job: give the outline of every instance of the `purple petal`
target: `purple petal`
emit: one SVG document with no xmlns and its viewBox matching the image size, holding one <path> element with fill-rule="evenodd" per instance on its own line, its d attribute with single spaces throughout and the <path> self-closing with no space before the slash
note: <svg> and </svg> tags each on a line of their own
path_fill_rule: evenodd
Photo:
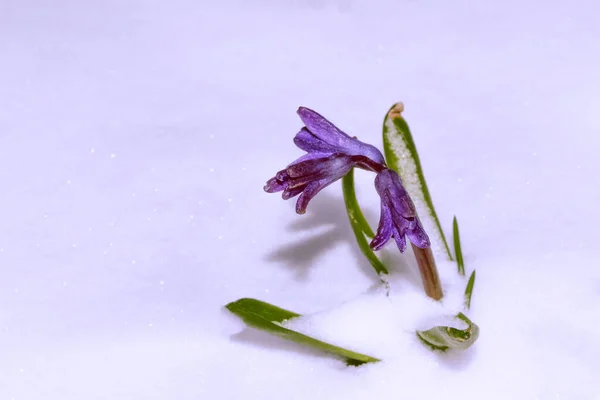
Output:
<svg viewBox="0 0 600 400">
<path fill-rule="evenodd" d="M 398 215 L 402 218 L 407 219 L 415 219 L 417 214 L 414 204 L 408 193 L 401 184 L 399 180 L 394 182 L 395 186 L 391 188 L 391 190 L 387 191 L 386 196 L 387 201 L 394 204 L 394 209 Z"/>
<path fill-rule="evenodd" d="M 376 251 L 384 245 L 383 239 L 389 240 L 389 236 L 384 236 L 383 233 L 390 235 L 384 228 L 391 230 L 393 236 L 400 251 L 404 253 L 406 246 L 406 235 L 415 246 L 422 248 L 430 247 L 430 242 L 428 237 L 418 219 L 415 207 L 408 193 L 402 184 L 400 178 L 396 172 L 387 168 L 378 173 L 375 179 L 375 186 L 377 191 L 381 198 L 382 213 L 377 234 L 370 246 Z M 384 215 L 384 210 L 387 210 Z"/>
<path fill-rule="evenodd" d="M 299 107 L 297 113 L 308 129 L 314 136 L 337 151 L 341 151 L 350 155 L 362 155 L 371 159 L 377 163 L 384 166 L 386 165 L 384 158 L 380 151 L 375 147 L 362 142 L 346 134 L 325 118 L 316 112 L 305 107 Z M 301 131 L 300 142 L 305 147 L 316 146 L 316 142 L 312 141 Z M 322 150 L 326 147 L 320 147 Z"/>
<path fill-rule="evenodd" d="M 311 175 L 320 174 L 326 173 L 328 168 L 328 163 L 329 157 L 322 158 L 316 158 L 304 160 L 296 163 L 296 162 L 288 166 L 286 170 L 290 177 L 293 178 L 306 177 Z"/>
<path fill-rule="evenodd" d="M 289 187 L 285 188 L 285 189 L 282 194 L 282 199 L 287 200 L 296 196 L 302 192 L 306 187 L 308 185 L 299 185 L 301 186 Z"/>
<path fill-rule="evenodd" d="M 396 229 L 394 233 L 394 238 L 398 248 L 402 254 L 405 251 L 406 247 L 406 240 L 404 232 L 400 231 L 401 230 Z"/>
<path fill-rule="evenodd" d="M 348 169 L 353 165 L 352 162 L 351 157 L 341 153 L 336 153 L 322 158 L 314 158 L 291 164 L 286 170 L 288 174 L 291 178 L 314 176 L 314 179 L 319 179 L 328 175 L 335 174 L 340 170 Z"/>
<path fill-rule="evenodd" d="M 286 169 L 296 164 L 306 161 L 317 159 L 326 158 L 332 155 L 332 153 L 324 153 L 316 152 L 314 153 L 309 153 L 305 154 L 294 161 L 287 166 Z"/>
<path fill-rule="evenodd" d="M 305 214 L 307 206 L 311 199 L 321 190 L 332 183 L 341 178 L 351 170 L 353 166 L 348 156 L 341 154 L 334 154 L 321 162 L 327 166 L 321 171 L 303 178 L 310 181 L 298 199 L 296 206 L 296 212 L 299 214 Z M 295 178 L 292 182 L 296 182 Z M 302 179 L 301 177 L 298 181 Z"/>
<path fill-rule="evenodd" d="M 393 181 L 391 175 L 390 169 L 386 169 L 378 173 L 375 179 L 375 187 L 377 192 L 383 201 L 386 194 L 389 190 L 389 188 L 393 187 Z"/>
<path fill-rule="evenodd" d="M 304 214 L 309 203 L 312 198 L 321 190 L 326 186 L 325 182 L 327 182 L 324 178 L 322 181 L 316 181 L 312 182 L 306 186 L 306 188 L 300 196 L 296 204 L 296 214 Z"/>
<path fill-rule="evenodd" d="M 278 181 L 283 182 L 289 180 L 289 176 L 286 169 L 278 171 L 275 177 Z"/>
<path fill-rule="evenodd" d="M 431 246 L 429 238 L 424 229 L 418 220 L 417 221 L 414 228 L 407 231 L 407 235 L 412 243 L 416 246 L 420 248 L 426 248 Z"/>
<path fill-rule="evenodd" d="M 402 185 L 400 178 L 396 172 L 390 169 L 385 169 L 379 173 L 375 179 L 375 183 L 376 189 L 382 200 L 390 205 L 391 209 L 393 210 L 394 218 L 404 218 L 408 219 L 416 217 L 416 211 L 413 203 L 408 193 Z"/>
<path fill-rule="evenodd" d="M 265 192 L 271 193 L 275 193 L 284 190 L 285 185 L 277 180 L 276 178 L 270 178 L 266 183 L 263 188 Z"/>
<path fill-rule="evenodd" d="M 286 181 L 288 177 L 286 171 L 281 169 L 276 175 L 276 176 L 268 180 L 263 188 L 265 192 L 272 193 L 278 192 L 284 190 L 287 185 Z"/>
<path fill-rule="evenodd" d="M 322 180 L 311 182 L 302 193 L 298 199 L 296 206 L 296 214 L 304 214 L 309 202 L 323 189 L 328 186 L 332 183 L 338 179 L 322 179 Z"/>
<path fill-rule="evenodd" d="M 330 145 L 311 133 L 305 126 L 294 138 L 294 142 L 296 146 L 305 151 L 309 153 L 315 152 L 326 153 L 333 153 L 339 151 L 335 146 Z"/>
<path fill-rule="evenodd" d="M 348 146 L 349 148 L 349 154 L 356 155 L 361 155 L 366 157 L 374 161 L 378 164 L 384 167 L 387 166 L 383 156 L 379 150 L 375 147 L 371 145 L 362 142 L 357 139 L 352 139 L 352 143 Z"/>
<path fill-rule="evenodd" d="M 305 107 L 299 107 L 297 113 L 310 132 L 320 139 L 329 144 L 336 146 L 342 146 L 347 141 L 352 139 L 350 136 L 340 130 L 332 123 L 316 112 Z"/>
<path fill-rule="evenodd" d="M 375 236 L 371 242 L 370 245 L 371 248 L 376 251 L 381 249 L 389 240 L 392 236 L 393 232 L 393 228 L 391 214 L 389 207 L 382 201 L 381 206 L 380 218 L 378 228 Z"/>
</svg>

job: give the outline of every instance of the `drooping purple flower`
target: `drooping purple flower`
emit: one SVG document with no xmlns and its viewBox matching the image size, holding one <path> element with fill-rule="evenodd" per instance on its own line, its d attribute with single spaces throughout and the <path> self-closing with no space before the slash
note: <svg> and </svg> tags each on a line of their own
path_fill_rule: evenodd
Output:
<svg viewBox="0 0 600 400">
<path fill-rule="evenodd" d="M 385 161 L 380 151 L 375 147 L 350 136 L 338 129 L 335 125 L 316 112 L 304 107 L 300 107 L 297 112 L 305 125 L 295 137 L 294 142 L 298 147 L 307 153 L 290 164 L 268 181 L 264 187 L 265 192 L 273 193 L 283 191 L 282 198 L 286 200 L 300 194 L 296 206 L 296 213 L 301 214 L 305 213 L 308 203 L 319 191 L 347 174 L 354 166 L 373 171 L 378 172 L 385 168 Z"/>
<path fill-rule="evenodd" d="M 376 234 L 370 245 L 372 249 L 377 250 L 381 249 L 393 236 L 400 251 L 404 252 L 406 245 L 405 235 L 416 246 L 420 248 L 425 248 L 430 246 L 430 241 L 419 220 L 413 203 L 408 193 L 402 184 L 400 178 L 397 173 L 393 170 L 386 168 L 379 172 L 375 179 L 375 187 L 381 199 L 381 212 L 379 224 Z"/>
<path fill-rule="evenodd" d="M 384 158 L 380 151 L 374 146 L 362 142 L 346 134 L 325 118 L 316 112 L 305 107 L 299 107 L 297 112 L 305 126 L 294 138 L 294 143 L 299 147 L 309 153 L 320 152 L 331 153 L 340 152 L 351 156 L 364 157 L 364 168 L 379 171 L 381 167 L 386 165 Z M 373 165 L 375 169 L 368 166 L 374 163 L 379 165 Z"/>
</svg>

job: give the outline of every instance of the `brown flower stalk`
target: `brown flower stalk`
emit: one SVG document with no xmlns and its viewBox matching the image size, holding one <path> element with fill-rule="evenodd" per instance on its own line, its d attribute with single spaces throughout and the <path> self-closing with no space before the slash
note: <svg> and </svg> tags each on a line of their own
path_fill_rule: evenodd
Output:
<svg viewBox="0 0 600 400">
<path fill-rule="evenodd" d="M 425 293 L 434 300 L 439 300 L 443 297 L 443 293 L 434 257 L 432 252 L 431 247 L 424 248 L 420 248 L 411 243 L 412 247 L 419 269 Z"/>
</svg>

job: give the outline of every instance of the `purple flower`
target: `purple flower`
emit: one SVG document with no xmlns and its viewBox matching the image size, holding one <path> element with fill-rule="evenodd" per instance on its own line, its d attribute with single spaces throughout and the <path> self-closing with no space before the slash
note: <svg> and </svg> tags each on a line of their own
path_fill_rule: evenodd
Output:
<svg viewBox="0 0 600 400">
<path fill-rule="evenodd" d="M 419 220 L 413 203 L 408 193 L 402 185 L 400 178 L 396 172 L 386 168 L 378 173 L 375 180 L 375 186 L 377 191 L 381 198 L 381 214 L 378 228 L 375 236 L 370 245 L 372 249 L 377 250 L 381 249 L 390 239 L 393 236 L 400 251 L 404 252 L 406 245 L 405 234 L 416 247 L 425 248 L 430 246 L 430 241 Z"/>
<path fill-rule="evenodd" d="M 368 170 L 378 172 L 385 168 L 385 161 L 380 151 L 374 147 L 349 136 L 316 112 L 304 107 L 300 107 L 297 112 L 305 125 L 295 137 L 294 142 L 298 147 L 307 153 L 290 164 L 268 181 L 264 187 L 265 192 L 273 193 L 283 191 L 282 198 L 286 200 L 300 194 L 296 206 L 296 213 L 301 214 L 305 213 L 309 201 L 322 189 L 344 176 L 355 166 Z"/>
<path fill-rule="evenodd" d="M 325 153 L 330 154 L 339 152 L 360 158 L 364 158 L 362 168 L 380 171 L 381 167 L 386 165 L 382 154 L 376 147 L 362 142 L 355 138 L 351 137 L 337 128 L 335 125 L 316 112 L 304 107 L 300 107 L 297 112 L 305 126 L 294 138 L 294 143 L 300 148 L 310 153 Z M 369 167 L 370 164 L 378 164 L 379 166 L 374 165 L 375 168 Z"/>
</svg>

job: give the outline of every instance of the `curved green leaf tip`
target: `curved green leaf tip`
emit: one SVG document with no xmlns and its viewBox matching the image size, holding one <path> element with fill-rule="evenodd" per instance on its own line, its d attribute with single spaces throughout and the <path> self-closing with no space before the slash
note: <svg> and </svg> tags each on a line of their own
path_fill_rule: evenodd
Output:
<svg viewBox="0 0 600 400">
<path fill-rule="evenodd" d="M 477 271 L 473 270 L 468 281 L 465 292 L 465 305 L 466 309 L 470 309 L 473 290 L 476 277 L 476 272 Z"/>
<path fill-rule="evenodd" d="M 265 320 L 269 322 L 273 322 L 282 323 L 287 320 L 301 316 L 299 314 L 286 310 L 262 301 L 250 298 L 242 298 L 225 306 L 229 311 L 239 316 L 245 321 L 248 319 L 251 321 Z M 252 324 L 247 322 L 250 326 Z"/>
<path fill-rule="evenodd" d="M 464 276 L 465 272 L 463 256 L 461 246 L 459 228 L 456 216 L 454 216 L 453 223 L 453 239 L 456 259 L 458 266 L 458 270 L 459 274 Z"/>
<path fill-rule="evenodd" d="M 425 344 L 433 349 L 443 351 L 450 349 L 459 349 L 464 350 L 472 346 L 479 337 L 479 327 L 467 318 L 463 313 L 458 313 L 455 318 L 467 323 L 467 328 L 461 330 L 453 327 L 445 326 L 436 326 L 425 331 L 417 331 L 416 334 L 419 339 Z"/>
<path fill-rule="evenodd" d="M 373 238 L 374 234 L 359 205 L 354 188 L 354 170 L 351 170 L 347 175 L 342 178 L 342 185 L 346 211 L 348 215 L 351 227 L 354 233 L 360 249 L 375 270 L 378 275 L 387 275 L 388 271 L 386 267 L 373 251 L 370 247 L 365 235 Z"/>
<path fill-rule="evenodd" d="M 453 260 L 446 238 L 444 234 L 431 197 L 424 175 L 417 149 L 408 125 L 402 115 L 404 108 L 404 104 L 400 102 L 393 105 L 388 111 L 384 119 L 383 128 L 383 138 L 385 158 L 389 166 L 397 171 L 402 179 L 404 185 L 413 199 L 420 199 L 427 209 L 427 213 L 431 218 L 441 240 L 448 258 Z"/>
<path fill-rule="evenodd" d="M 376 358 L 339 347 L 319 340 L 284 327 L 281 324 L 290 319 L 295 318 L 301 315 L 262 301 L 250 298 L 243 298 L 230 303 L 225 306 L 228 310 L 243 320 L 247 325 L 251 327 L 302 345 L 304 345 L 331 354 L 344 360 L 347 365 L 358 366 L 367 363 L 381 361 Z"/>
</svg>

